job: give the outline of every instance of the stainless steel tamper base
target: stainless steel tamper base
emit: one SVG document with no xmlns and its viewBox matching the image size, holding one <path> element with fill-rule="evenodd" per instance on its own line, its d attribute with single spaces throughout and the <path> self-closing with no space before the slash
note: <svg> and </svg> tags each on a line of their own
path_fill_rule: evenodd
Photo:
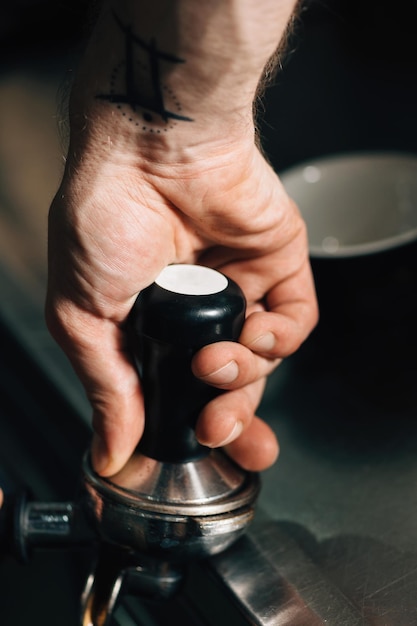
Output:
<svg viewBox="0 0 417 626">
<path fill-rule="evenodd" d="M 254 505 L 260 489 L 260 480 L 258 474 L 246 472 L 235 464 L 220 450 L 212 450 L 207 456 L 185 463 L 170 463 L 160 462 L 136 452 L 125 467 L 116 475 L 110 478 L 102 478 L 93 471 L 88 453 L 83 460 L 84 482 L 84 509 L 102 541 L 144 554 L 168 560 L 180 561 L 209 556 L 224 550 L 240 536 L 254 517 Z"/>
<path fill-rule="evenodd" d="M 207 456 L 184 463 L 172 463 L 160 462 L 136 452 L 125 467 L 116 475 L 110 478 L 102 478 L 94 472 L 88 453 L 83 460 L 83 509 L 101 541 L 101 552 L 98 562 L 89 576 L 82 600 L 81 626 L 108 626 L 121 597 L 132 592 L 139 596 L 165 598 L 174 594 L 181 585 L 184 574 L 184 567 L 188 561 L 207 557 L 225 550 L 244 532 L 254 515 L 254 505 L 260 489 L 260 480 L 257 474 L 246 472 L 236 465 L 221 451 L 212 449 Z"/>
</svg>

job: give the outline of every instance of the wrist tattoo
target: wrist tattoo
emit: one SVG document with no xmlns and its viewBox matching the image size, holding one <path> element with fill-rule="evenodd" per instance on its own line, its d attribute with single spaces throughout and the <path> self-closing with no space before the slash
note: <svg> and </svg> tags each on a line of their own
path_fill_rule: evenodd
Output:
<svg viewBox="0 0 417 626">
<path fill-rule="evenodd" d="M 171 129 L 179 122 L 192 122 L 193 119 L 182 114 L 182 107 L 173 90 L 163 83 L 161 79 L 161 69 L 164 64 L 174 64 L 185 63 L 183 59 L 158 49 L 156 40 L 152 37 L 148 42 L 134 34 L 131 27 L 123 24 L 114 11 L 113 16 L 124 36 L 125 52 L 125 58 L 114 69 L 111 76 L 109 92 L 97 94 L 96 98 L 114 103 L 121 114 L 141 130 L 156 133 L 166 132 Z"/>
</svg>

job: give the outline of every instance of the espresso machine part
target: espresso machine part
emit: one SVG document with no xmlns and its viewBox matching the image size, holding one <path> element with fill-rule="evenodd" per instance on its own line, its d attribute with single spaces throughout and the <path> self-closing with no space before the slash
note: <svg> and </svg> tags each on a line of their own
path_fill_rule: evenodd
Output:
<svg viewBox="0 0 417 626">
<path fill-rule="evenodd" d="M 204 346 L 217 341 L 237 341 L 245 319 L 245 298 L 239 286 L 218 271 L 197 265 L 171 265 L 166 268 L 152 285 L 140 293 L 128 319 L 127 332 L 143 387 L 145 402 L 145 430 L 137 449 L 125 467 L 115 476 L 104 478 L 95 473 L 87 453 L 83 467 L 83 508 L 101 543 L 101 549 L 95 569 L 89 577 L 83 598 L 83 625 L 104 626 L 122 593 L 133 588 L 142 594 L 168 596 L 178 588 L 187 562 L 217 554 L 231 545 L 243 532 L 251 521 L 260 484 L 258 475 L 243 470 L 220 450 L 212 450 L 198 443 L 193 430 L 201 409 L 221 391 L 194 378 L 191 369 L 192 356 Z"/>
<path fill-rule="evenodd" d="M 180 589 L 189 564 L 224 551 L 242 535 L 252 520 L 260 486 L 259 474 L 244 471 L 222 451 L 209 449 L 198 442 L 193 430 L 202 408 L 221 391 L 200 381 L 191 373 L 191 362 L 194 354 L 205 345 L 220 341 L 237 341 L 245 319 L 245 298 L 237 284 L 218 271 L 200 265 L 169 265 L 151 286 L 140 293 L 127 321 L 126 331 L 143 388 L 145 403 L 145 427 L 143 437 L 127 465 L 117 474 L 109 478 L 100 477 L 92 467 L 89 451 L 84 457 L 80 481 L 74 502 L 34 502 L 30 494 L 6 495 L 0 514 L 0 548 L 11 553 L 22 561 L 30 559 L 32 549 L 48 547 L 58 549 L 82 546 L 93 548 L 96 558 L 82 594 L 80 622 L 82 626 L 110 626 L 113 612 L 125 594 L 137 594 L 144 598 L 169 598 Z"/>
</svg>

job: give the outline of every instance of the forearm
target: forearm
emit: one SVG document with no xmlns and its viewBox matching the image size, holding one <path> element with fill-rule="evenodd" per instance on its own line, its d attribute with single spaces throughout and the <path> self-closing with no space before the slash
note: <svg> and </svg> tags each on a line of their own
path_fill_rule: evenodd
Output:
<svg viewBox="0 0 417 626">
<path fill-rule="evenodd" d="M 253 139 L 254 128 L 252 112 L 253 102 L 265 68 L 282 41 L 295 9 L 296 0 L 216 0 L 205 2 L 193 0 L 126 0 L 105 3 L 81 65 L 73 90 L 71 108 L 72 127 L 76 132 L 82 129 L 86 141 L 102 137 L 103 146 L 111 144 L 113 151 L 119 145 L 124 149 L 127 143 L 139 148 L 142 153 L 162 154 L 171 160 L 181 160 L 184 149 L 203 144 L 208 146 L 249 137 Z"/>
</svg>

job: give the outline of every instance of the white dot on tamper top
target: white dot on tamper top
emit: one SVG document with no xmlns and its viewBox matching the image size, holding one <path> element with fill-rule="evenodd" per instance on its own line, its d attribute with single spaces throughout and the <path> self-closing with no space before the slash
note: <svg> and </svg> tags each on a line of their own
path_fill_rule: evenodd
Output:
<svg viewBox="0 0 417 626">
<path fill-rule="evenodd" d="M 217 271 L 203 266 L 183 264 L 174 264 L 166 267 L 159 275 L 155 281 L 157 285 L 166 290 L 177 293 L 187 295 L 208 295 L 221 292 L 228 286 L 228 280 L 224 275 Z"/>
</svg>

